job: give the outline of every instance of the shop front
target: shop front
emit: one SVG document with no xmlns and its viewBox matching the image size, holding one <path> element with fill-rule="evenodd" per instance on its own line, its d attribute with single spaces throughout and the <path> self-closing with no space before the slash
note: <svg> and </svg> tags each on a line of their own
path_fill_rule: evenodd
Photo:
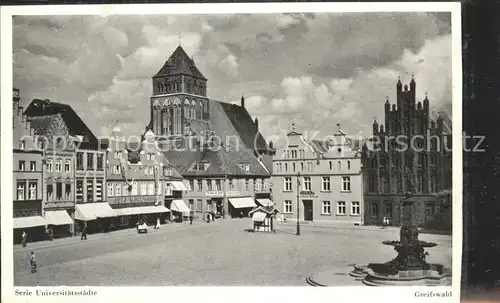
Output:
<svg viewBox="0 0 500 303">
<path fill-rule="evenodd" d="M 63 209 L 52 209 L 45 211 L 45 219 L 47 223 L 47 229 L 49 232 L 51 238 L 60 238 L 72 236 L 73 221 L 67 210 Z"/>
<path fill-rule="evenodd" d="M 257 206 L 254 201 L 255 200 L 251 197 L 239 197 L 235 198 L 229 198 L 228 201 L 229 199 L 228 211 L 231 218 L 237 218 L 248 217 L 249 213 L 252 209 L 253 208 Z"/>
<path fill-rule="evenodd" d="M 108 203 L 104 202 L 94 202 L 92 203 L 84 203 L 75 205 L 75 224 L 77 224 L 80 231 L 81 231 L 85 225 L 89 234 L 103 232 L 107 232 L 111 230 L 112 223 L 117 214 L 111 207 Z"/>
<path fill-rule="evenodd" d="M 113 229 L 119 229 L 135 227 L 138 222 L 145 222 L 149 225 L 155 225 L 157 220 L 160 219 L 160 223 L 164 224 L 171 210 L 160 203 L 158 203 L 161 197 L 154 195 L 143 195 L 141 196 L 132 196 L 112 197 L 108 197 L 108 202 L 111 206 L 116 214 L 116 218 L 112 221 Z"/>
<path fill-rule="evenodd" d="M 15 217 L 13 220 L 13 228 L 14 226 L 13 235 L 13 240 L 14 244 L 20 244 L 22 241 L 22 235 L 24 231 L 27 235 L 28 242 L 41 241 L 46 239 L 45 232 L 45 226 L 47 223 L 45 219 L 41 216 L 27 216 L 25 217 Z"/>
<path fill-rule="evenodd" d="M 173 220 L 176 222 L 181 222 L 185 220 L 190 216 L 191 210 L 182 199 L 176 199 L 171 201 L 170 208 L 172 212 L 173 216 Z"/>
</svg>

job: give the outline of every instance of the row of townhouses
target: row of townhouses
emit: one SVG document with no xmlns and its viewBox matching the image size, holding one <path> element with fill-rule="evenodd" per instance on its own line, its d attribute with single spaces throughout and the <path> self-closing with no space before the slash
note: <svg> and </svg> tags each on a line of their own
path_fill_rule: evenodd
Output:
<svg viewBox="0 0 500 303">
<path fill-rule="evenodd" d="M 238 105 L 207 98 L 206 80 L 193 61 L 179 45 L 152 79 L 152 94 L 149 101 L 150 117 L 140 142 L 131 142 L 117 125 L 108 138 L 98 139 L 69 105 L 34 98 L 25 111 L 20 104 L 19 90 L 13 90 L 14 148 L 14 239 L 18 241 L 22 231 L 29 231 L 30 239 L 43 238 L 48 228 L 57 236 L 76 234 L 85 225 L 90 233 L 134 226 L 140 220 L 151 222 L 182 221 L 189 214 L 199 218 L 210 212 L 224 218 L 245 217 L 254 206 L 274 206 L 287 220 L 332 221 L 359 224 L 381 224 L 387 219 L 398 225 L 407 211 L 400 202 L 412 192 L 412 212 L 418 226 L 432 219 L 442 203 L 435 193 L 451 188 L 451 152 L 445 148 L 446 142 L 451 143 L 451 135 L 441 116 L 436 122 L 429 117 L 429 99 L 416 103 L 416 82 L 412 79 L 409 87 L 397 81 L 397 104 L 385 103 L 385 128 L 375 120 L 372 134 L 379 139 L 375 144 L 372 139 L 356 146 L 339 126 L 329 140 L 305 140 L 302 134 L 294 129 L 286 137 L 287 145 L 274 148 L 261 135 L 257 118 L 253 119 L 247 111 L 244 96 Z M 416 142 L 424 147 L 420 152 L 414 149 L 400 150 L 382 139 L 398 135 L 422 137 Z M 427 144 L 429 136 L 438 137 L 437 143 Z"/>
</svg>

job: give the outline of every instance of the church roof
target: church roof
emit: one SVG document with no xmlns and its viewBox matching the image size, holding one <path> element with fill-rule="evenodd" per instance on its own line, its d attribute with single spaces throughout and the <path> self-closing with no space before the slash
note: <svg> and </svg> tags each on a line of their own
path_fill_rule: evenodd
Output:
<svg viewBox="0 0 500 303">
<path fill-rule="evenodd" d="M 234 127 L 240 136 L 244 144 L 249 148 L 259 151 L 267 151 L 268 147 L 266 142 L 262 135 L 258 130 L 253 120 L 248 112 L 244 107 L 234 104 L 219 102 L 222 108 L 225 112 Z"/>
<path fill-rule="evenodd" d="M 173 53 L 168 59 L 163 66 L 153 78 L 165 76 L 178 75 L 186 75 L 190 76 L 204 80 L 207 80 L 202 74 L 196 66 L 193 60 L 189 57 L 181 46 L 178 46 L 176 50 Z"/>
<path fill-rule="evenodd" d="M 85 123 L 73 109 L 70 105 L 54 102 L 47 100 L 33 99 L 24 114 L 29 117 L 38 117 L 59 114 L 68 128 L 70 136 L 83 136 L 83 143 L 89 144 L 93 147 L 97 148 L 97 139 L 95 136 Z M 81 146 L 84 147 L 85 144 Z"/>
</svg>

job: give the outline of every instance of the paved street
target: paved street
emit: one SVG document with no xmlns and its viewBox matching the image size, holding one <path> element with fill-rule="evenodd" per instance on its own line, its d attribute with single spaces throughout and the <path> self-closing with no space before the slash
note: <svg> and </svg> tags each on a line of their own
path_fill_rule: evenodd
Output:
<svg viewBox="0 0 500 303">
<path fill-rule="evenodd" d="M 59 285 L 82 286 L 86 285 L 105 286 L 133 285 L 137 286 L 194 285 L 248 285 L 295 286 L 306 285 L 305 280 L 312 272 L 335 268 L 339 273 L 339 285 L 361 285 L 347 275 L 352 263 L 384 262 L 394 258 L 395 252 L 392 248 L 381 244 L 381 240 L 397 240 L 399 231 L 395 228 L 384 230 L 374 227 L 302 225 L 302 236 L 295 236 L 295 224 L 278 225 L 277 233 L 252 233 L 244 230 L 252 226 L 251 220 L 247 218 L 242 220 L 220 220 L 210 224 L 196 222 L 191 226 L 187 224 L 170 224 L 159 230 L 150 229 L 150 233 L 139 235 L 132 230 L 122 231 L 105 235 L 90 235 L 88 242 L 73 238 L 34 244 L 22 249 L 18 245 L 14 250 L 14 284 L 18 286 L 31 285 L 54 286 Z M 438 243 L 437 247 L 430 249 L 428 261 L 442 263 L 451 268 L 451 236 L 422 234 L 420 239 Z M 35 250 L 39 269 L 37 274 L 30 274 L 28 252 Z"/>
</svg>

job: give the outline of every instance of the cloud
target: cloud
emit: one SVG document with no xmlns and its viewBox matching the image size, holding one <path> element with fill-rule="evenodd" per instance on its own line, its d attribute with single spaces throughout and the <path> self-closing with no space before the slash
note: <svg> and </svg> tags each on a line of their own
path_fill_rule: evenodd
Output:
<svg viewBox="0 0 500 303">
<path fill-rule="evenodd" d="M 33 98 L 49 99 L 70 104 L 97 135 L 109 132 L 119 119 L 125 132 L 135 135 L 141 132 L 149 121 L 149 99 L 152 93 L 151 78 L 161 67 L 180 42 L 188 54 L 193 57 L 199 69 L 208 80 L 207 89 L 210 98 L 239 104 L 242 95 L 247 96 L 245 103 L 251 115 L 259 117 L 260 129 L 269 136 L 279 126 L 289 130 L 292 121 L 303 129 L 316 129 L 330 134 L 339 122 L 347 132 L 370 131 L 373 117 L 383 117 L 383 106 L 386 96 L 395 103 L 395 84 L 399 75 L 406 84 L 414 72 L 417 83 L 417 96 L 421 101 L 427 89 L 432 108 L 449 110 L 451 102 L 450 19 L 447 13 L 400 13 L 324 14 L 198 15 L 194 16 L 171 15 L 117 16 L 19 16 L 14 18 L 13 38 L 14 54 L 14 85 L 21 89 L 21 96 L 26 104 Z"/>
</svg>

